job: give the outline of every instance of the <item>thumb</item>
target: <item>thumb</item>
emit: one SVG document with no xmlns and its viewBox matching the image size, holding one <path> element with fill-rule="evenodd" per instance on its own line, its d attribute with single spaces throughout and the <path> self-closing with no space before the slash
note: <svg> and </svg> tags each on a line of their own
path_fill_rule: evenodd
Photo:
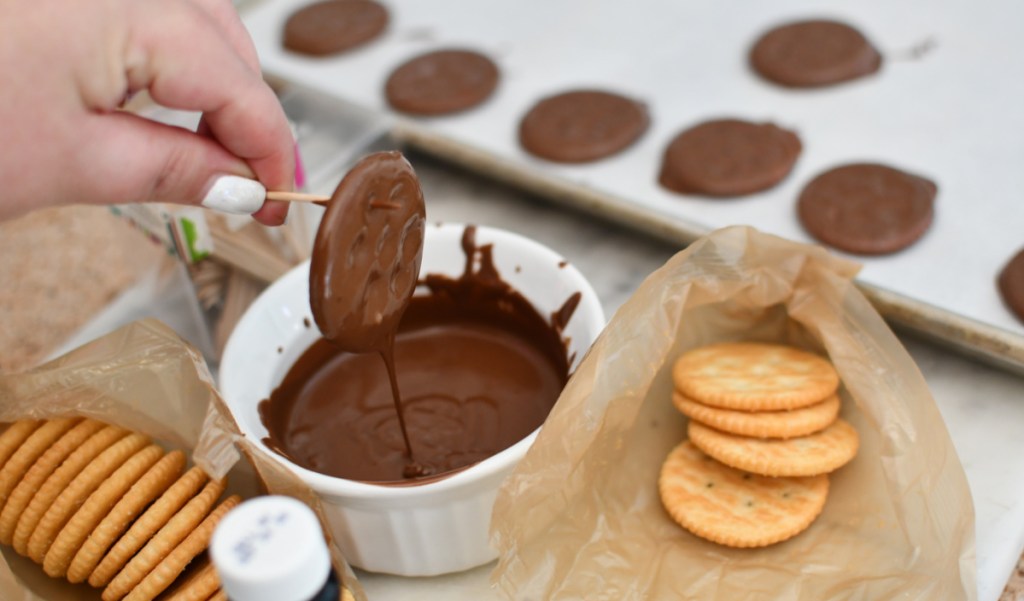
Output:
<svg viewBox="0 0 1024 601">
<path fill-rule="evenodd" d="M 287 208 L 283 203 L 264 203 L 265 190 L 246 163 L 226 150 L 214 140 L 185 129 L 156 122 L 125 112 L 93 114 L 88 123 L 90 145 L 80 149 L 77 164 L 82 167 L 75 196 L 86 202 L 101 204 L 145 202 L 162 202 L 205 206 L 212 209 L 236 213 L 255 213 L 258 220 L 268 225 L 278 225 L 283 222 Z"/>
</svg>

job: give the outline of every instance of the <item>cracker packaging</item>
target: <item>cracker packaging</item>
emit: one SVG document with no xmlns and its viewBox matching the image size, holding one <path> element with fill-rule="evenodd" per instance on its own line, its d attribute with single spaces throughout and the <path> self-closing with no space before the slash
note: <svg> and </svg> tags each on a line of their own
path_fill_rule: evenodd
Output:
<svg viewBox="0 0 1024 601">
<path fill-rule="evenodd" d="M 319 512 L 319 503 L 308 488 L 274 461 L 253 451 L 240 437 L 214 387 L 201 355 L 159 322 L 148 320 L 132 324 L 26 373 L 0 376 L 0 598 L 24 601 L 148 601 L 153 599 L 204 600 L 220 596 L 219 583 L 206 557 L 206 548 L 219 520 L 244 499 L 268 491 L 298 497 Z M 348 599 L 366 600 L 358 582 L 334 546 L 330 545 Z M 238 461 L 244 452 L 251 461 Z"/>
<path fill-rule="evenodd" d="M 914 362 L 853 281 L 858 266 L 814 246 L 797 244 L 744 227 L 731 227 L 698 240 L 649 277 L 613 317 L 568 384 L 532 448 L 499 492 L 492 521 L 492 541 L 502 553 L 491 580 L 508 599 L 570 600 L 702 599 L 712 601 L 874 599 L 975 600 L 974 513 L 966 478 L 934 401 Z"/>
</svg>

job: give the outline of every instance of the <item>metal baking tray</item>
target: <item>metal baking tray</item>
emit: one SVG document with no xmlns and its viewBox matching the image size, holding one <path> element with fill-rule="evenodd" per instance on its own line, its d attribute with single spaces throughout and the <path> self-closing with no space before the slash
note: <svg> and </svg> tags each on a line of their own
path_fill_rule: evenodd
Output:
<svg viewBox="0 0 1024 601">
<path fill-rule="evenodd" d="M 889 321 L 999 365 L 1024 374 L 1024 326 L 1001 303 L 994 282 L 999 269 L 1024 243 L 1024 217 L 1018 198 L 1024 187 L 1024 110 L 1024 80 L 1008 74 L 1024 72 L 1024 4 L 1006 0 L 966 3 L 914 0 L 903 3 L 836 1 L 824 11 L 817 2 L 791 0 L 766 3 L 743 0 L 726 10 L 720 4 L 641 0 L 630 3 L 528 0 L 498 5 L 449 0 L 384 0 L 393 18 L 386 34 L 363 48 L 331 58 L 307 58 L 287 52 L 280 46 L 280 29 L 288 15 L 308 0 L 261 0 L 245 5 L 243 13 L 267 74 L 289 84 L 290 93 L 321 106 L 317 114 L 363 112 L 362 124 L 384 129 L 408 145 L 594 215 L 682 245 L 717 227 L 743 223 L 796 241 L 813 242 L 796 221 L 794 202 L 802 186 L 823 169 L 840 163 L 867 160 L 885 162 L 934 179 L 940 187 L 935 224 L 915 246 L 888 257 L 851 257 L 865 265 L 857 283 Z M 792 174 L 772 190 L 730 201 L 677 195 L 660 188 L 655 180 L 664 147 L 680 129 L 719 115 L 774 122 L 799 132 L 805 148 Z M 588 165 L 557 165 L 529 156 L 516 143 L 519 118 L 539 97 L 576 87 L 607 88 L 637 97 L 648 105 L 653 125 L 638 143 L 619 155 Z M 879 75 L 823 90 L 796 91 L 779 88 L 757 78 L 746 65 L 746 50 L 761 31 L 775 23 L 812 16 L 835 16 L 862 28 L 886 58 Z M 409 57 L 441 46 L 475 48 L 493 57 L 503 72 L 496 94 L 480 107 L 455 116 L 414 119 L 391 113 L 382 96 L 383 84 L 391 70 Z"/>
</svg>

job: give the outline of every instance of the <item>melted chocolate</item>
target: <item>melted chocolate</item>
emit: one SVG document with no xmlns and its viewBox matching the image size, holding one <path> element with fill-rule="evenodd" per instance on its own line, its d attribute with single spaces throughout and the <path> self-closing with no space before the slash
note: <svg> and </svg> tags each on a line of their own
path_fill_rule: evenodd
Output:
<svg viewBox="0 0 1024 601">
<path fill-rule="evenodd" d="M 336 189 L 318 228 L 310 268 L 310 303 L 314 318 L 323 335 L 339 350 L 357 353 L 373 351 L 379 354 L 387 371 L 391 394 L 407 457 L 405 473 L 410 477 L 426 475 L 422 466 L 416 462 L 404 419 L 394 360 L 394 340 L 399 321 L 414 291 L 421 261 L 425 212 L 422 192 L 412 167 L 399 152 L 382 152 L 367 156 L 348 172 Z"/>
<path fill-rule="evenodd" d="M 552 314 L 551 321 L 555 328 L 563 332 L 567 326 L 569 321 L 574 314 L 582 296 L 580 292 L 576 292 L 568 298 L 558 310 Z"/>
<path fill-rule="evenodd" d="M 516 443 L 542 424 L 568 378 L 567 345 L 560 334 L 579 301 L 579 293 L 572 295 L 550 322 L 537 313 L 528 300 L 503 281 L 492 260 L 492 246 L 476 246 L 474 228 L 466 227 L 462 241 L 467 267 L 458 279 L 430 273 L 421 281 L 427 294 L 413 298 L 400 322 L 394 344 L 397 384 L 402 393 L 401 407 L 417 464 L 424 469 L 412 474 L 384 365 L 373 355 L 346 352 L 321 339 L 294 364 L 277 390 L 258 409 L 269 434 L 267 444 L 306 468 L 333 476 L 379 483 L 426 482 L 476 463 Z"/>
</svg>

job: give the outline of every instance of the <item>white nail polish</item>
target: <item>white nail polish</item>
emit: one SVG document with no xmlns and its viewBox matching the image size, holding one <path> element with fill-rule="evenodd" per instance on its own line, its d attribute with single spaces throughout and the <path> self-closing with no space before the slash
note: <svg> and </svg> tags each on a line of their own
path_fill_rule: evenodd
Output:
<svg viewBox="0 0 1024 601">
<path fill-rule="evenodd" d="M 266 189 L 257 181 L 239 176 L 225 175 L 217 178 L 201 203 L 206 208 L 233 214 L 251 214 L 260 209 L 264 202 L 266 195 Z"/>
</svg>

